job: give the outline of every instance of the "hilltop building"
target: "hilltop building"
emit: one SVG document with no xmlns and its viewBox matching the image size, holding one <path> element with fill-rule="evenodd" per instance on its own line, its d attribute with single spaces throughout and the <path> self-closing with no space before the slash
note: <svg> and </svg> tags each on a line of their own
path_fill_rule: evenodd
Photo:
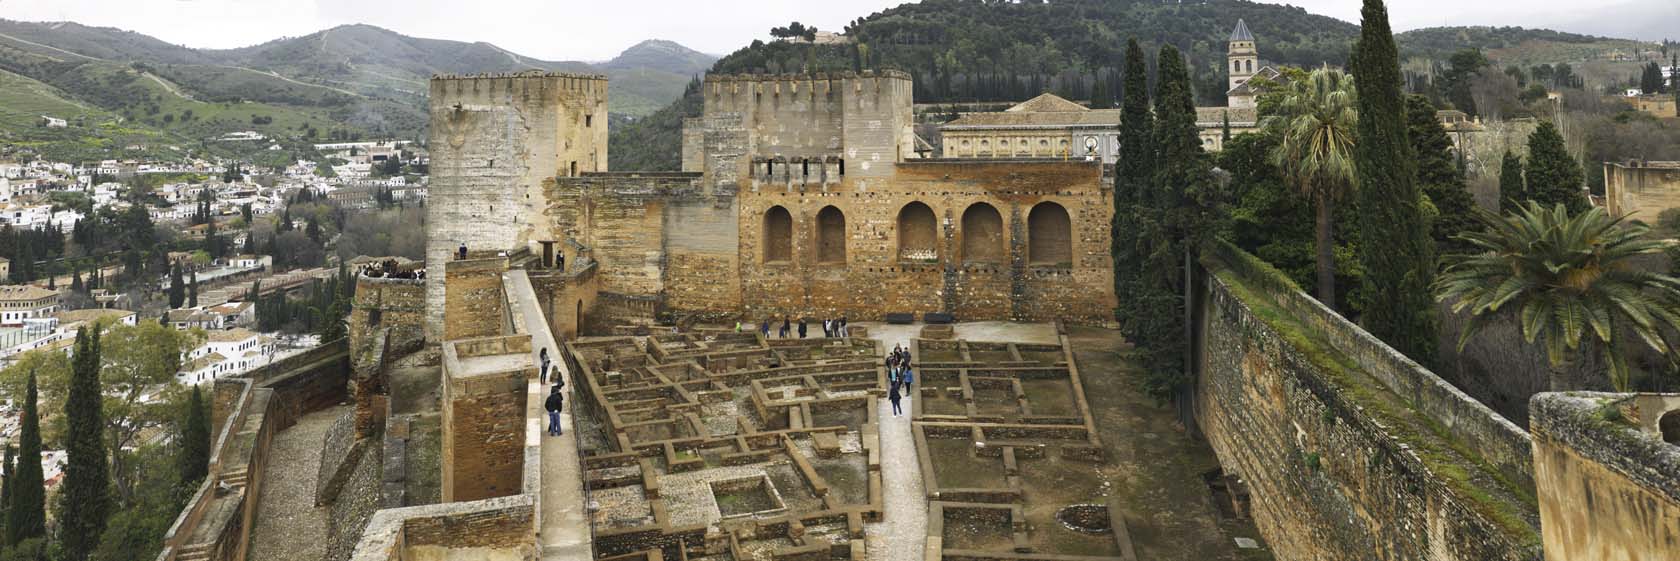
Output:
<svg viewBox="0 0 1680 561">
<path fill-rule="evenodd" d="M 1092 158 L 1112 165 L 1118 157 L 1120 109 L 1091 109 L 1048 92 L 1001 112 L 970 113 L 942 126 L 943 158 Z M 1204 150 L 1222 151 L 1227 118 L 1232 135 L 1258 131 L 1257 90 L 1250 82 L 1256 78 L 1276 79 L 1280 74 L 1275 68 L 1260 65 L 1255 37 L 1240 18 L 1228 41 L 1228 78 L 1227 105 L 1222 107 L 1197 107 L 1197 122 Z"/>
</svg>

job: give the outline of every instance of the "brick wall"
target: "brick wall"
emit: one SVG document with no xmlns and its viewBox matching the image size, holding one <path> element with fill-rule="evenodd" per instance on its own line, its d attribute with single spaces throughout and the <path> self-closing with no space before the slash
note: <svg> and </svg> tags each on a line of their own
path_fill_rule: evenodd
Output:
<svg viewBox="0 0 1680 561">
<path fill-rule="evenodd" d="M 506 258 L 482 258 L 448 262 L 445 266 L 447 270 L 446 300 L 447 320 L 444 330 L 445 340 L 450 340 L 500 335 L 504 332 L 506 301 L 503 291 L 501 275 L 508 267 Z"/>
<path fill-rule="evenodd" d="M 525 413 L 527 380 L 535 376 L 529 336 L 450 341 L 444 344 L 443 444 L 442 451 L 443 502 L 469 501 L 520 493 L 524 465 Z"/>
</svg>

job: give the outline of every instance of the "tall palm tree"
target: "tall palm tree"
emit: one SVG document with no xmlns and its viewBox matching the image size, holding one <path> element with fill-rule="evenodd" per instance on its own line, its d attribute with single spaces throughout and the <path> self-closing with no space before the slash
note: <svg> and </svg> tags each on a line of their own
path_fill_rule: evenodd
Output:
<svg viewBox="0 0 1680 561">
<path fill-rule="evenodd" d="M 1446 256 L 1447 268 L 1437 280 L 1435 290 L 1438 301 L 1453 301 L 1454 312 L 1468 309 L 1473 317 L 1458 341 L 1460 348 L 1493 318 L 1516 317 L 1529 345 L 1542 338 L 1552 367 L 1548 386 L 1554 391 L 1577 389 L 1562 387 L 1560 367 L 1584 351 L 1600 350 L 1609 366 L 1609 380 L 1618 391 L 1629 390 L 1629 368 L 1623 353 L 1618 352 L 1617 334 L 1634 335 L 1660 354 L 1670 348 L 1663 335 L 1680 327 L 1680 278 L 1641 270 L 1631 261 L 1637 256 L 1661 252 L 1676 242 L 1645 237 L 1649 227 L 1637 222 L 1624 224 L 1625 217 L 1613 218 L 1597 206 L 1572 217 L 1561 203 L 1549 209 L 1531 201 L 1504 217 L 1479 210 L 1478 217 L 1488 228 L 1484 231 L 1467 233 L 1458 237 L 1474 246 L 1480 253 Z"/>
<path fill-rule="evenodd" d="M 1316 208 L 1315 233 L 1317 258 L 1317 296 L 1326 305 L 1335 307 L 1334 204 L 1351 190 L 1357 178 L 1353 155 L 1357 134 L 1357 93 L 1351 76 L 1327 67 L 1320 67 L 1302 79 L 1291 81 L 1279 93 L 1276 112 L 1269 123 L 1279 131 L 1281 141 L 1272 154 L 1273 162 L 1300 191 L 1311 198 Z"/>
</svg>

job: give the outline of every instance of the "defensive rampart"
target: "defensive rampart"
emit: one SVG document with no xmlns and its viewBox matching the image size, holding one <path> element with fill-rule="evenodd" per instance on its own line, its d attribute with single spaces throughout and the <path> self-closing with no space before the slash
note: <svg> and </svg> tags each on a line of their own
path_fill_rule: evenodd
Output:
<svg viewBox="0 0 1680 561">
<path fill-rule="evenodd" d="M 1487 560 L 1531 560 L 1539 558 L 1538 518 L 1528 435 L 1300 292 L 1276 271 L 1234 248 L 1226 247 L 1206 254 L 1195 297 L 1193 329 L 1198 377 L 1194 393 L 1194 418 L 1228 472 L 1240 477 L 1251 487 L 1255 522 L 1279 558 Z"/>
</svg>

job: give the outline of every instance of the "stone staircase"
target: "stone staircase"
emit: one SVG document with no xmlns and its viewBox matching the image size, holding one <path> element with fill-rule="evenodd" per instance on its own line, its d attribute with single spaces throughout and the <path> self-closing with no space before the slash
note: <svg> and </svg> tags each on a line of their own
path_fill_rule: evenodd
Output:
<svg viewBox="0 0 1680 561">
<path fill-rule="evenodd" d="M 207 561 L 212 558 L 213 551 L 212 550 L 213 544 L 191 544 L 183 546 L 175 557 L 175 561 Z"/>
</svg>

